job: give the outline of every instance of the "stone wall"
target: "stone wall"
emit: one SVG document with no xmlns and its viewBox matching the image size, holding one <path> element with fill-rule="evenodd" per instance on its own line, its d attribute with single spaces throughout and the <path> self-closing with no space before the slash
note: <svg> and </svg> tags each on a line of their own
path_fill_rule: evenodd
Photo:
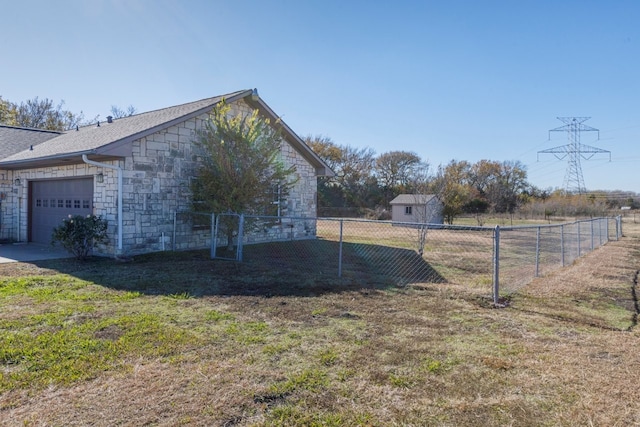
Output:
<svg viewBox="0 0 640 427">
<path fill-rule="evenodd" d="M 189 249 L 205 247 L 210 244 L 211 232 L 210 227 L 196 225 L 179 227 L 180 222 L 174 218 L 175 214 L 192 211 L 190 185 L 204 154 L 193 142 L 208 117 L 204 115 L 190 120 L 134 142 L 132 157 L 125 162 L 124 188 L 123 237 L 128 253 L 135 253 L 162 250 L 164 240 L 164 248 Z M 286 215 L 298 216 L 316 216 L 316 201 L 317 181 L 314 168 L 290 144 L 283 144 L 282 154 L 286 165 L 296 165 L 296 177 L 298 181 L 290 193 L 287 203 Z M 234 113 L 239 112 L 250 114 L 251 110 L 242 100 L 232 105 Z"/>
<path fill-rule="evenodd" d="M 14 182 L 14 175 L 12 171 L 0 171 L 0 242 L 9 241 L 19 241 L 17 222 L 18 210 L 18 197 L 19 187 Z"/>
<path fill-rule="evenodd" d="M 204 155 L 193 142 L 199 129 L 208 118 L 205 114 L 133 142 L 131 155 L 123 160 L 104 162 L 113 165 L 119 165 L 123 171 L 123 255 L 173 249 L 187 249 L 209 245 L 211 231 L 201 227 L 183 227 L 183 231 L 175 230 L 174 225 L 177 213 L 191 211 L 190 183 Z M 2 202 L 3 219 L 12 227 L 0 227 L 0 233 L 16 234 L 19 222 L 21 240 L 27 240 L 27 180 L 90 176 L 102 173 L 105 179 L 101 183 L 94 181 L 94 213 L 108 219 L 110 242 L 98 250 L 105 255 L 116 255 L 117 241 L 117 171 L 109 168 L 83 164 L 25 170 L 14 172 L 22 178 L 17 194 L 12 192 L 8 203 Z M 317 182 L 314 168 L 290 144 L 283 144 L 282 155 L 286 165 L 296 165 L 297 182 L 287 201 L 286 215 L 315 217 L 316 213 L 316 200 Z M 10 192 L 14 176 L 7 176 L 6 180 L 0 180 L 0 192 Z M 249 114 L 251 110 L 242 100 L 232 104 L 233 110 Z M 177 232 L 186 233 L 178 237 Z M 179 246 L 173 239 L 181 241 Z"/>
</svg>

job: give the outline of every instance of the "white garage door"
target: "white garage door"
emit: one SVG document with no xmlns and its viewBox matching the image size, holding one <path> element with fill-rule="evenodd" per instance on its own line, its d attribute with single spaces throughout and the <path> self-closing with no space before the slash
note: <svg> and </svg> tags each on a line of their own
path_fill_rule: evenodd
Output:
<svg viewBox="0 0 640 427">
<path fill-rule="evenodd" d="M 93 177 L 89 178 L 41 181 L 35 181 L 31 183 L 31 234 L 30 241 L 40 243 L 50 243 L 53 228 L 61 224 L 62 220 L 70 215 L 81 215 L 85 216 L 93 213 Z"/>
</svg>

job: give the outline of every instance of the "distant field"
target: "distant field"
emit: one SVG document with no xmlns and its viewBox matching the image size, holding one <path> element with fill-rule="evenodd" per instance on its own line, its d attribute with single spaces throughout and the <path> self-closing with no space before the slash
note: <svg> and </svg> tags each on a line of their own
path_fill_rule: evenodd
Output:
<svg viewBox="0 0 640 427">
<path fill-rule="evenodd" d="M 376 221 L 346 220 L 319 220 L 317 224 L 317 235 L 321 240 L 335 242 L 343 240 L 344 268 L 363 269 L 361 261 L 368 262 L 369 270 L 396 279 L 396 284 L 432 282 L 460 283 L 491 295 L 493 279 L 494 228 L 489 226 L 465 225 L 457 224 L 452 227 L 435 225 L 423 230 L 415 226 Z M 530 282 L 537 275 L 544 275 L 571 263 L 577 258 L 606 243 L 608 238 L 614 240 L 616 235 L 616 224 L 614 219 L 603 219 L 569 224 L 565 222 L 562 228 L 555 224 L 527 222 L 502 227 L 500 243 L 500 292 L 511 293 Z M 289 260 L 299 260 L 302 253 L 314 251 L 313 259 L 317 262 L 334 259 L 336 263 L 339 256 L 338 247 L 327 246 L 325 251 L 299 248 L 289 254 Z M 317 243 L 308 243 L 308 247 Z M 286 244 L 281 250 L 286 250 Z"/>
<path fill-rule="evenodd" d="M 480 222 L 482 226 L 493 227 L 497 225 L 504 226 L 538 225 L 543 224 L 555 224 L 574 221 L 576 218 L 551 217 L 550 219 L 538 218 L 526 219 L 515 215 L 512 217 L 506 215 L 502 216 L 481 216 Z M 453 224 L 457 225 L 474 226 L 480 225 L 475 217 L 459 217 L 454 220 Z"/>
<path fill-rule="evenodd" d="M 68 260 L 0 265 L 0 424 L 8 426 L 90 425 L 301 426 L 346 426 L 427 425 L 442 426 L 567 425 L 640 425 L 640 394 L 635 366 L 640 365 L 640 348 L 634 292 L 640 256 L 640 225 L 626 224 L 624 240 L 610 243 L 560 271 L 538 279 L 511 295 L 506 308 L 494 309 L 487 298 L 459 274 L 456 282 L 428 282 L 398 287 L 374 277 L 311 275 L 313 253 L 293 268 L 286 268 L 287 253 L 278 253 L 273 246 L 262 246 L 261 262 L 238 263 L 210 260 L 206 251 L 156 254 L 136 257 L 128 264 L 100 258 L 83 264 Z"/>
</svg>

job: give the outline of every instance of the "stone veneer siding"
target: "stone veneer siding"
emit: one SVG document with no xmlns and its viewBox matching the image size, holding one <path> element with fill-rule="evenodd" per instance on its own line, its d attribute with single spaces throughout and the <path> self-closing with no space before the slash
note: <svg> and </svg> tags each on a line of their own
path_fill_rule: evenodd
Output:
<svg viewBox="0 0 640 427">
<path fill-rule="evenodd" d="M 132 155 L 122 160 L 103 162 L 120 166 L 123 170 L 123 254 L 136 254 L 167 249 L 185 249 L 206 247 L 210 242 L 211 229 L 195 230 L 193 226 L 174 230 L 174 220 L 181 217 L 180 213 L 191 211 L 190 181 L 195 174 L 203 154 L 193 142 L 199 129 L 208 118 L 206 114 L 173 126 L 132 143 Z M 15 240 L 25 241 L 27 237 L 27 189 L 29 180 L 54 179 L 93 176 L 100 172 L 105 176 L 101 184 L 94 180 L 94 213 L 108 219 L 109 244 L 99 247 L 99 253 L 106 255 L 116 255 L 117 241 L 117 171 L 82 163 L 57 167 L 50 167 L 8 172 L 8 177 L 2 179 L 6 171 L 0 171 L 0 191 L 9 195 L 0 208 L 4 225 L 0 225 L 0 239 L 6 234 Z M 317 184 L 315 169 L 289 144 L 283 143 L 282 156 L 287 165 L 295 165 L 298 182 L 288 195 L 286 216 L 315 217 Z M 243 100 L 232 104 L 234 112 L 251 113 L 250 109 Z M 17 175 L 21 178 L 20 188 L 11 188 Z"/>
<path fill-rule="evenodd" d="M 18 197 L 20 188 L 14 184 L 14 171 L 0 171 L 0 241 L 16 241 L 20 240 L 18 234 L 17 217 L 18 219 Z"/>
</svg>

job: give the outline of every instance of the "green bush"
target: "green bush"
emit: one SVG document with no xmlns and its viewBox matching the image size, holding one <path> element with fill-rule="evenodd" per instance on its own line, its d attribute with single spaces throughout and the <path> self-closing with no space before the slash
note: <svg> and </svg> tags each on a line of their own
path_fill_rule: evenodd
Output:
<svg viewBox="0 0 640 427">
<path fill-rule="evenodd" d="M 74 255 L 77 259 L 82 260 L 87 258 L 96 244 L 107 241 L 107 221 L 98 216 L 92 215 L 88 215 L 85 217 L 78 215 L 73 216 L 69 215 L 60 226 L 54 228 L 52 236 L 52 244 L 60 243 L 62 247 Z"/>
</svg>

